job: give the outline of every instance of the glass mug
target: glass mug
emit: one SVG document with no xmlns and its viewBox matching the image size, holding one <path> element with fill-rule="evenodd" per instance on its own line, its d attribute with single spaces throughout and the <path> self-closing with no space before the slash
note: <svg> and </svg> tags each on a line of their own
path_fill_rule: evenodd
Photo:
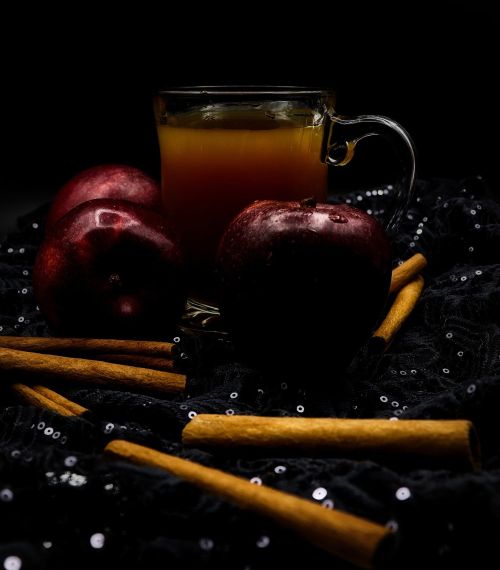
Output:
<svg viewBox="0 0 500 570">
<path fill-rule="evenodd" d="M 159 92 L 155 99 L 155 107 L 161 162 L 162 195 L 165 213 L 181 241 L 189 263 L 190 296 L 186 319 L 208 329 L 217 313 L 215 302 L 214 262 L 218 244 L 225 229 L 235 215 L 255 200 L 299 200 L 313 196 L 320 202 L 327 201 L 329 165 L 344 166 L 351 161 L 358 141 L 379 134 L 391 144 L 401 164 L 401 177 L 396 186 L 395 207 L 384 223 L 388 233 L 394 233 L 410 199 L 415 179 L 415 154 L 412 141 L 404 129 L 391 119 L 382 116 L 364 115 L 348 118 L 337 115 L 334 110 L 335 94 L 332 90 L 270 86 L 215 86 L 174 88 Z"/>
</svg>

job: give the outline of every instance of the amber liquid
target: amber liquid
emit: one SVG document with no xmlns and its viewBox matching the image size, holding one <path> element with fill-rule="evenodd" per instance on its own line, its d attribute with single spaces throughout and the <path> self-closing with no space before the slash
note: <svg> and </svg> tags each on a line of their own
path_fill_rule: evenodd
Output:
<svg viewBox="0 0 500 570">
<path fill-rule="evenodd" d="M 210 299 L 210 283 L 217 247 L 224 230 L 236 214 L 255 200 L 269 199 L 278 200 L 299 200 L 313 195 L 320 201 L 325 201 L 327 184 L 327 166 L 321 159 L 324 126 L 310 124 L 308 116 L 279 119 L 250 111 L 242 111 L 207 119 L 206 115 L 191 113 L 158 126 L 162 169 L 162 189 L 165 212 L 181 240 L 193 271 L 192 282 L 194 294 Z"/>
</svg>

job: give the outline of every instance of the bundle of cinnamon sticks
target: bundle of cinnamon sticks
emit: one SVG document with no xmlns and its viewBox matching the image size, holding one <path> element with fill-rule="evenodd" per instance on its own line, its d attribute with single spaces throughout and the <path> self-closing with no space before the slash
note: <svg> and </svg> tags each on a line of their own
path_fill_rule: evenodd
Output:
<svg viewBox="0 0 500 570">
<path fill-rule="evenodd" d="M 150 390 L 165 393 L 183 392 L 186 385 L 186 376 L 173 371 L 173 360 L 175 345 L 167 342 L 103 339 L 56 338 L 0 336 L 0 370 L 9 373 L 1 376 L 8 382 L 10 378 L 38 384 L 45 379 L 69 383 L 82 383 L 97 385 L 117 386 L 123 389 Z M 34 395 L 23 387 L 22 391 L 25 396 L 30 393 L 34 404 Z M 18 390 L 20 385 L 16 384 Z"/>
</svg>

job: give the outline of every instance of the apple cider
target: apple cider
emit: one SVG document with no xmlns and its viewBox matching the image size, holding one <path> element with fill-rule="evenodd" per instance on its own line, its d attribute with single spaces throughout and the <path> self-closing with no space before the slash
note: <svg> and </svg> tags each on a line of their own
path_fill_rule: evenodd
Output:
<svg viewBox="0 0 500 570">
<path fill-rule="evenodd" d="M 162 172 L 162 189 L 165 212 L 182 243 L 191 265 L 206 275 L 210 275 L 219 241 L 226 227 L 236 214 L 255 200 L 300 200 L 314 195 L 318 201 L 325 201 L 327 185 L 327 166 L 321 158 L 325 126 L 313 122 L 310 112 L 296 112 L 281 117 L 269 112 L 259 113 L 252 109 L 212 113 L 192 112 L 175 115 L 165 124 L 158 125 Z"/>
</svg>

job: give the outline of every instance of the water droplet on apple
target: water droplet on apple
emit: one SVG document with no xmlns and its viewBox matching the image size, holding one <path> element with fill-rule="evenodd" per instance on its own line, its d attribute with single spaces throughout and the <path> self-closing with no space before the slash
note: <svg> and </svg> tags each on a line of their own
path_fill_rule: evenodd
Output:
<svg viewBox="0 0 500 570">
<path fill-rule="evenodd" d="M 330 220 L 336 223 L 348 223 L 348 219 L 344 216 L 340 214 L 332 214 L 334 213 L 330 214 L 329 215 Z"/>
</svg>

